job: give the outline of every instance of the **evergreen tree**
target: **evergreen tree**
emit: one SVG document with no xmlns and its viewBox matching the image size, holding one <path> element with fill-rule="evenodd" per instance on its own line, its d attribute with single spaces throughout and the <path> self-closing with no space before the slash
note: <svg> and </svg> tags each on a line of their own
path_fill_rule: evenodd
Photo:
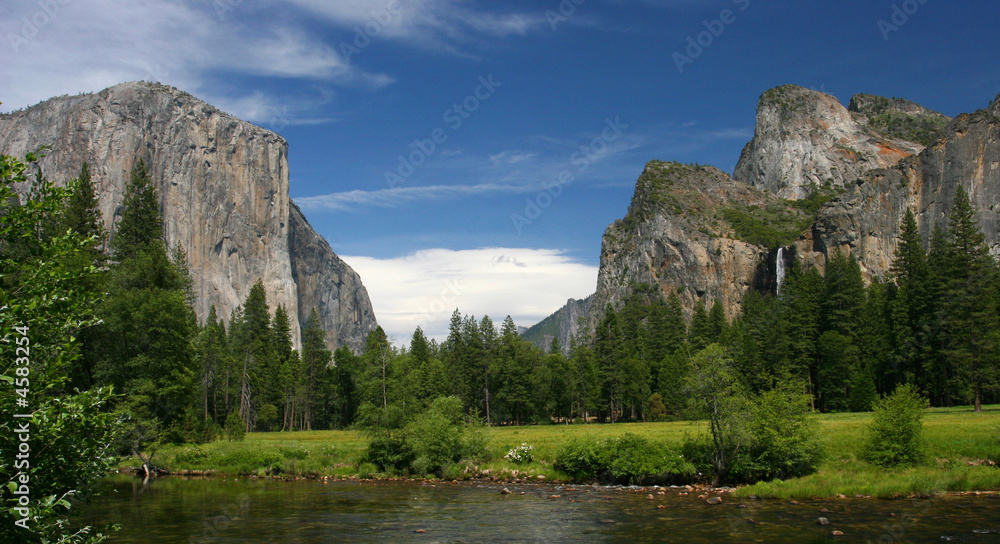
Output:
<svg viewBox="0 0 1000 544">
<path fill-rule="evenodd" d="M 688 337 L 693 352 L 697 352 L 713 342 L 712 337 L 712 327 L 706 307 L 703 300 L 699 300 L 695 306 Z"/>
<path fill-rule="evenodd" d="M 111 242 L 116 260 L 123 261 L 136 256 L 140 252 L 145 250 L 153 243 L 163 239 L 163 228 L 157 194 L 149 173 L 141 158 L 132 169 L 123 204 L 124 208 Z"/>
<path fill-rule="evenodd" d="M 617 314 L 609 303 L 603 317 L 598 324 L 595 337 L 594 354 L 597 362 L 601 385 L 601 393 L 603 402 L 607 410 L 607 415 L 612 423 L 619 419 L 622 413 L 622 396 L 625 383 L 624 363 L 626 358 L 625 340 L 618 322 Z"/>
<path fill-rule="evenodd" d="M 303 331 L 301 364 L 303 393 L 302 402 L 304 428 L 312 431 L 317 407 L 321 399 L 321 390 L 325 373 L 331 359 L 331 353 L 326 348 L 325 337 L 317 311 L 314 307 Z M 374 344 L 384 338 L 384 331 L 380 339 L 377 333 L 382 331 L 380 327 L 369 336 Z"/>
<path fill-rule="evenodd" d="M 995 263 L 989 251 L 975 216 L 975 211 L 962 187 L 957 187 L 954 204 L 949 216 L 949 242 L 948 246 L 949 276 L 942 282 L 941 305 L 944 313 L 943 330 L 945 337 L 945 356 L 953 363 L 956 373 L 953 389 L 962 398 L 971 393 L 976 412 L 981 411 L 983 387 L 993 387 L 996 379 L 996 360 L 997 334 L 1000 324 L 996 310 L 995 285 L 997 277 Z"/>
</svg>

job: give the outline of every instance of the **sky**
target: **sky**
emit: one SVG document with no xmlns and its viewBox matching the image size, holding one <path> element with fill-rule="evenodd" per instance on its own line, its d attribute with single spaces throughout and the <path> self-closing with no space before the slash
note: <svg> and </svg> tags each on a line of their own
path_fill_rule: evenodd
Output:
<svg viewBox="0 0 1000 544">
<path fill-rule="evenodd" d="M 595 290 L 603 231 L 627 211 L 637 177 L 650 159 L 710 164 L 730 173 L 753 132 L 757 99 L 769 87 L 790 83 L 830 93 L 846 104 L 855 92 L 904 97 L 949 115 L 982 109 L 1000 92 L 1000 5 L 992 0 L 770 0 L 198 0 L 40 0 L 0 3 L 0 112 L 21 108 L 57 95 L 96 91 L 124 81 L 149 80 L 176 86 L 234 115 L 280 134 L 289 141 L 290 192 L 313 226 L 362 277 L 380 323 L 397 343 L 405 343 L 418 324 L 431 336 L 443 340 L 452 310 L 500 322 L 509 313 L 518 325 L 529 326 L 561 307 L 568 298 L 584 298 Z"/>
</svg>

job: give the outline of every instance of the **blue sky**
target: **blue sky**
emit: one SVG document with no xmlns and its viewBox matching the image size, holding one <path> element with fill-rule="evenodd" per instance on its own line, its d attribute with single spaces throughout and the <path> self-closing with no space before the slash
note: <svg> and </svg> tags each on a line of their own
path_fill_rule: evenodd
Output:
<svg viewBox="0 0 1000 544">
<path fill-rule="evenodd" d="M 602 233 L 609 223 L 624 215 L 643 164 L 653 159 L 712 164 L 730 173 L 753 130 L 756 101 L 763 90 L 790 82 L 834 94 L 845 104 L 855 92 L 904 97 L 951 115 L 984 107 L 1000 90 L 1000 34 L 996 30 L 1000 6 L 991 1 L 897 0 L 787 1 L 741 0 L 571 0 L 521 1 L 425 0 L 230 0 L 164 2 L 111 0 L 56 0 L 0 5 L 0 110 L 22 107 L 59 94 L 93 91 L 127 80 L 148 79 L 170 84 L 285 137 L 290 143 L 291 194 L 332 247 L 362 274 L 381 323 L 401 341 L 419 324 L 439 339 L 452 309 L 501 320 L 507 313 L 526 326 L 553 312 L 569 297 L 580 298 L 594 291 Z"/>
</svg>

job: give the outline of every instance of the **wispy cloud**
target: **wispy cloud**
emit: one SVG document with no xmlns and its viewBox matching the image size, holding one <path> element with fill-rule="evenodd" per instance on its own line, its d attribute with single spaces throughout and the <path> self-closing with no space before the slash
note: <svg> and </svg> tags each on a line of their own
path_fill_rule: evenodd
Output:
<svg viewBox="0 0 1000 544">
<path fill-rule="evenodd" d="M 442 341 L 447 335 L 448 322 L 452 312 L 457 308 L 463 313 L 481 317 L 487 314 L 497 323 L 510 314 L 517 325 L 530 326 L 556 311 L 570 298 L 583 298 L 593 293 L 599 268 L 577 262 L 556 249 L 494 248 L 481 248 L 470 250 L 427 249 L 407 256 L 389 259 L 354 256 L 343 256 L 361 276 L 368 290 L 381 326 L 399 343 L 406 343 L 417 326 L 421 326 L 427 335 Z"/>
<path fill-rule="evenodd" d="M 378 31 L 378 37 L 408 41 L 442 48 L 453 53 L 461 53 L 461 44 L 482 36 L 503 37 L 514 35 L 524 35 L 534 30 L 548 28 L 543 9 L 536 12 L 511 12 L 501 13 L 470 8 L 469 3 L 460 0 L 304 0 L 287 0 L 288 3 L 311 12 L 332 23 L 350 28 L 371 23 Z"/>
<path fill-rule="evenodd" d="M 5 76 L 0 79 L 0 93 L 6 109 L 20 108 L 55 95 L 94 91 L 128 80 L 156 80 L 220 102 L 227 102 L 252 115 L 262 109 L 253 105 L 264 97 L 259 91 L 239 89 L 239 84 L 226 82 L 227 75 L 262 78 L 303 79 L 322 85 L 382 87 L 394 81 L 389 75 L 367 72 L 346 62 L 341 54 L 308 29 L 304 22 L 281 18 L 263 18 L 248 2 L 237 6 L 221 19 L 210 2 L 164 2 L 148 0 L 94 0 L 90 2 L 53 3 L 59 9 L 46 17 L 35 17 L 41 10 L 36 2 L 6 3 L 0 12 L 5 39 L 0 44 L 0 62 Z M 45 20 L 45 25 L 27 28 L 23 20 Z"/>
<path fill-rule="evenodd" d="M 295 202 L 305 211 L 356 211 L 362 208 L 377 207 L 382 208 L 403 206 L 423 201 L 505 194 L 524 194 L 537 191 L 537 187 L 488 183 L 475 185 L 443 185 L 386 189 L 371 191 L 355 190 L 344 192 L 296 198 Z"/>
</svg>

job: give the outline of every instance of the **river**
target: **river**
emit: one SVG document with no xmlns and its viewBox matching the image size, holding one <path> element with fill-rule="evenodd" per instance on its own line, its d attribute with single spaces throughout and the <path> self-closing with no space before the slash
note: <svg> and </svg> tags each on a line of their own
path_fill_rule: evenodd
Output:
<svg viewBox="0 0 1000 544">
<path fill-rule="evenodd" d="M 604 543 L 679 542 L 692 543 L 751 542 L 936 542 L 1000 543 L 1000 499 L 996 495 L 943 497 L 892 501 L 869 499 L 806 500 L 795 504 L 786 500 L 743 500 L 724 495 L 722 504 L 712 506 L 694 493 L 683 495 L 681 490 L 612 488 L 584 485 L 369 481 L 272 481 L 230 477 L 201 479 L 161 478 L 144 486 L 140 480 L 117 476 L 105 483 L 102 494 L 83 506 L 74 523 L 117 523 L 123 528 L 108 541 L 114 543 L 171 544 L 198 542 L 227 544 L 264 543 L 485 543 L 489 542 Z M 818 525 L 819 517 L 827 518 L 829 525 Z M 845 533 L 843 537 L 832 537 L 833 530 Z M 511 494 L 500 493 L 505 486 Z"/>
</svg>

